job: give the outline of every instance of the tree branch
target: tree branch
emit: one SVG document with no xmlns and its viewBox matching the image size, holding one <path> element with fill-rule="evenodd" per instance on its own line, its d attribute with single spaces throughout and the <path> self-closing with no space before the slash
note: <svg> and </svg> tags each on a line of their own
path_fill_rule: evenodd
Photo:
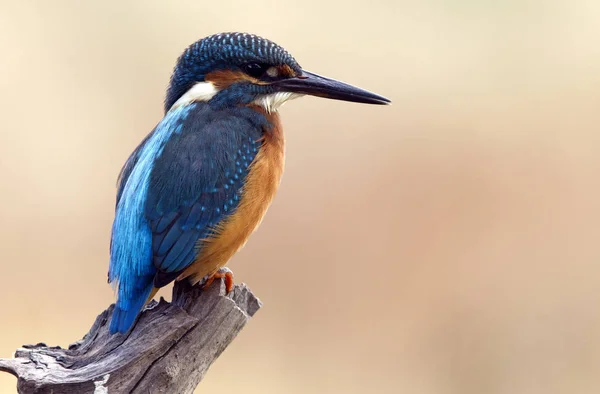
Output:
<svg viewBox="0 0 600 394">
<path fill-rule="evenodd" d="M 117 393 L 192 393 L 211 365 L 261 306 L 260 302 L 244 284 L 235 286 L 230 295 L 225 295 L 225 283 L 221 278 L 204 291 L 197 286 L 192 287 L 185 281 L 177 282 L 173 289 L 173 301 L 169 303 L 162 299 L 158 302 L 152 301 L 143 312 L 132 330 L 127 334 L 108 335 L 108 325 L 114 304 L 100 314 L 84 338 L 65 349 L 58 347 L 49 347 L 42 343 L 35 345 L 26 345 L 17 350 L 13 359 L 0 359 L 0 371 L 8 372 L 18 377 L 17 388 L 19 393 L 51 393 L 55 394 L 78 393 L 110 394 Z"/>
</svg>

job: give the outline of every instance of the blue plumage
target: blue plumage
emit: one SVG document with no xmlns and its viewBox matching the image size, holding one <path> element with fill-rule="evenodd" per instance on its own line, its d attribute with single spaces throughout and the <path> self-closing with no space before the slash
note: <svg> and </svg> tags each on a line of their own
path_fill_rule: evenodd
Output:
<svg viewBox="0 0 600 394">
<path fill-rule="evenodd" d="M 155 129 L 133 153 L 123 168 L 120 181 L 115 221 L 113 227 L 109 281 L 118 281 L 118 299 L 111 325 L 111 332 L 125 332 L 130 328 L 153 288 L 165 285 L 193 262 L 201 247 L 198 241 L 211 236 L 214 226 L 233 212 L 240 201 L 242 187 L 250 166 L 260 147 L 262 130 L 269 125 L 265 116 L 247 107 L 227 111 L 199 102 L 175 108 L 167 114 Z"/>
<path fill-rule="evenodd" d="M 152 283 L 156 270 L 152 263 L 152 230 L 144 215 L 144 211 L 148 193 L 150 176 L 156 159 L 161 153 L 168 139 L 174 134 L 190 111 L 191 107 L 180 107 L 169 113 L 134 153 L 126 164 L 119 188 L 117 207 L 111 240 L 111 258 L 109 272 L 109 282 L 118 281 L 118 300 L 111 325 L 111 332 L 124 330 L 130 326 L 152 290 Z"/>
</svg>

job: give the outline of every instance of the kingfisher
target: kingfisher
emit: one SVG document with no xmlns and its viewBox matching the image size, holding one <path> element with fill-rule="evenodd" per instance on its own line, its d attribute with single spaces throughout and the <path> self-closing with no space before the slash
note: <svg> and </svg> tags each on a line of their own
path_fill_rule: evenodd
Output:
<svg viewBox="0 0 600 394">
<path fill-rule="evenodd" d="M 117 299 L 110 324 L 110 333 L 127 333 L 146 304 L 151 300 L 159 289 L 175 280 L 185 280 L 206 287 L 216 278 L 225 278 L 227 292 L 231 291 L 234 277 L 225 264 L 245 243 L 261 222 L 278 189 L 284 166 L 284 137 L 278 109 L 285 101 L 305 95 L 369 104 L 389 104 L 390 100 L 374 93 L 306 71 L 285 49 L 271 41 L 253 34 L 232 32 L 212 35 L 199 40 L 187 47 L 176 62 L 166 94 L 164 116 L 127 159 L 118 177 L 115 217 L 112 228 L 108 280 L 115 288 Z"/>
</svg>

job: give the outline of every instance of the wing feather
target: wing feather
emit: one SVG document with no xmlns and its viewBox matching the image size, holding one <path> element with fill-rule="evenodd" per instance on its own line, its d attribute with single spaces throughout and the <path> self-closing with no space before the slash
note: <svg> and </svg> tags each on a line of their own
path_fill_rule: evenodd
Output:
<svg viewBox="0 0 600 394">
<path fill-rule="evenodd" d="M 158 271 L 169 273 L 182 271 L 190 265 L 201 250 L 201 240 L 212 236 L 216 225 L 237 209 L 245 179 L 260 144 L 263 126 L 248 109 L 241 109 L 238 116 L 213 110 L 207 105 L 197 104 L 201 107 L 189 115 L 177 133 L 170 138 L 161 155 L 156 161 L 151 176 L 146 212 L 153 234 L 153 262 Z"/>
</svg>

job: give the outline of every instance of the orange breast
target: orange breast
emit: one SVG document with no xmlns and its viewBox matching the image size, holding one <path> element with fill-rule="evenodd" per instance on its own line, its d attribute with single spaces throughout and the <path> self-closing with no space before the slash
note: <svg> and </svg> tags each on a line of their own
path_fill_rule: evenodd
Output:
<svg viewBox="0 0 600 394">
<path fill-rule="evenodd" d="M 203 277 L 214 272 L 225 265 L 229 260 L 247 241 L 249 237 L 260 224 L 277 191 L 283 171 L 285 150 L 283 133 L 278 113 L 266 114 L 273 127 L 263 133 L 263 143 L 250 168 L 238 207 L 234 213 L 216 227 L 215 236 L 202 242 L 200 254 L 192 265 L 184 271 L 180 278 L 189 277 L 193 283 L 200 281 Z M 262 108 L 255 108 L 264 113 Z"/>
</svg>

